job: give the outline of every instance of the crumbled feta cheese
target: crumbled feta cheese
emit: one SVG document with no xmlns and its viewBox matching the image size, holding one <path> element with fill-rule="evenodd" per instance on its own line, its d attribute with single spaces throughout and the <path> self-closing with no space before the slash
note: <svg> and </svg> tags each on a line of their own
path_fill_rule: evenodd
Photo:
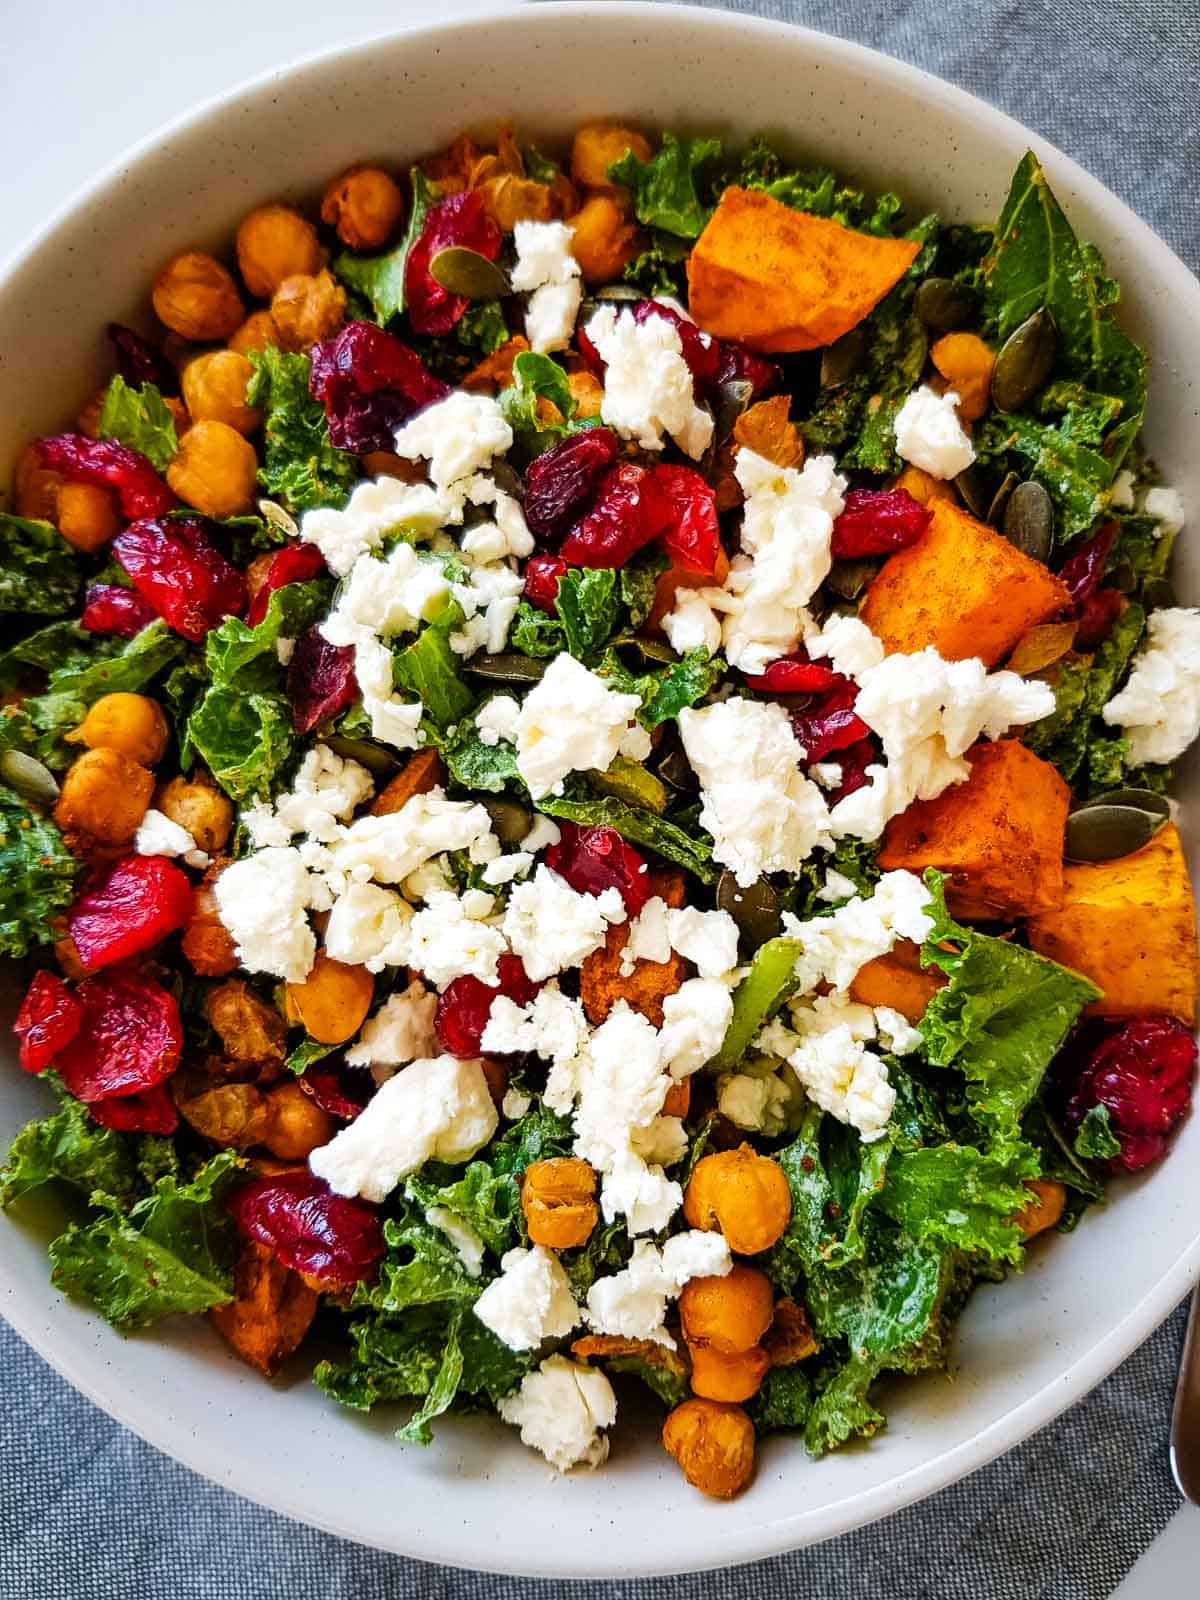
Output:
<svg viewBox="0 0 1200 1600">
<path fill-rule="evenodd" d="M 519 1089 L 512 1087 L 506 1090 L 501 1103 L 501 1112 L 503 1117 L 510 1121 L 519 1120 L 526 1115 L 532 1106 L 533 1100 L 530 1095 Z"/>
<path fill-rule="evenodd" d="M 699 977 L 686 981 L 675 994 L 666 996 L 663 1002 L 663 1024 L 660 1034 L 660 1046 L 663 1062 L 673 1078 L 682 1079 L 697 1071 L 717 1054 L 728 1030 L 733 1015 L 733 1001 L 728 987 L 716 978 Z"/>
<path fill-rule="evenodd" d="M 377 639 L 365 635 L 355 646 L 355 673 L 364 712 L 370 717 L 372 737 L 401 751 L 417 748 L 421 742 L 420 723 L 424 708 L 420 700 L 404 701 L 394 688 L 392 653 Z"/>
<path fill-rule="evenodd" d="M 660 1166 L 650 1165 L 631 1148 L 617 1155 L 612 1167 L 604 1174 L 601 1203 L 606 1222 L 624 1215 L 628 1232 L 632 1235 L 661 1232 L 667 1227 L 682 1203 L 682 1191 L 679 1184 L 667 1177 Z"/>
<path fill-rule="evenodd" d="M 841 1122 L 857 1128 L 864 1143 L 873 1142 L 883 1136 L 895 1104 L 896 1092 L 888 1079 L 886 1063 L 852 1036 L 849 1026 L 838 1024 L 825 1031 L 806 1037 L 787 1060 L 812 1102 Z"/>
<path fill-rule="evenodd" d="M 443 400 L 426 407 L 397 430 L 394 447 L 397 453 L 408 460 L 428 460 L 430 478 L 437 488 L 446 490 L 488 467 L 495 456 L 504 454 L 512 447 L 513 435 L 495 400 L 490 396 L 455 390 Z"/>
<path fill-rule="evenodd" d="M 596 769 L 604 772 L 628 742 L 641 701 L 638 695 L 618 693 L 569 654 L 555 656 L 541 680 L 525 698 L 516 721 L 517 766 L 534 799 L 562 791 L 564 777 L 572 771 Z"/>
<path fill-rule="evenodd" d="M 333 960 L 352 965 L 362 965 L 374 973 L 408 963 L 411 946 L 409 929 L 413 916 L 413 909 L 395 892 L 371 883 L 352 882 L 334 901 L 325 930 L 325 950 Z"/>
<path fill-rule="evenodd" d="M 564 283 L 544 285 L 535 290 L 529 299 L 525 319 L 525 331 L 531 349 L 536 353 L 546 353 L 567 349 L 570 344 L 583 297 L 583 287 L 579 278 Z"/>
<path fill-rule="evenodd" d="M 1200 731 L 1200 609 L 1174 607 L 1157 609 L 1150 614 L 1147 635 L 1133 661 L 1132 670 L 1124 688 L 1103 707 L 1104 722 L 1119 727 L 1129 742 L 1127 765 L 1173 762 L 1195 739 Z"/>
<path fill-rule="evenodd" d="M 309 1168 L 336 1193 L 381 1203 L 401 1181 L 432 1159 L 454 1164 L 466 1162 L 491 1138 L 499 1123 L 480 1061 L 443 1056 L 417 1060 L 383 1083 L 358 1117 L 339 1131 L 329 1143 L 311 1152 Z"/>
<path fill-rule="evenodd" d="M 214 887 L 219 917 L 234 940 L 237 958 L 248 971 L 268 973 L 290 982 L 302 982 L 312 968 L 317 942 L 305 916 L 311 900 L 310 876 L 296 850 L 273 846 L 231 864 L 220 873 Z"/>
<path fill-rule="evenodd" d="M 934 925 L 927 910 L 932 897 L 920 878 L 905 870 L 884 873 L 869 898 L 856 897 L 825 916 L 801 923 L 788 912 L 784 917 L 785 933 L 801 941 L 804 949 L 795 966 L 800 991 L 807 994 L 823 982 L 838 990 L 847 990 L 863 964 L 889 952 L 900 938 L 921 944 Z"/>
<path fill-rule="evenodd" d="M 432 1206 L 425 1210 L 425 1222 L 445 1235 L 452 1245 L 468 1276 L 476 1278 L 481 1276 L 484 1251 L 483 1240 L 472 1226 L 450 1209 L 442 1206 Z"/>
<path fill-rule="evenodd" d="M 551 846 L 561 842 L 562 835 L 561 830 L 555 821 L 548 816 L 539 813 L 535 816 L 531 827 L 521 842 L 522 849 L 535 855 Z"/>
<path fill-rule="evenodd" d="M 473 528 L 464 534 L 460 543 L 460 551 L 469 564 L 497 562 L 509 556 L 526 557 L 534 550 L 534 540 L 525 521 L 522 506 L 516 498 L 500 488 L 494 480 L 483 475 L 477 475 L 460 485 L 465 500 L 477 506 L 491 504 L 494 508 L 493 521 Z"/>
<path fill-rule="evenodd" d="M 373 793 L 374 782 L 368 770 L 351 759 L 342 758 L 326 745 L 319 745 L 306 753 L 290 790 L 278 795 L 273 802 L 256 802 L 243 810 L 240 818 L 256 848 L 289 844 L 298 833 L 325 844 L 339 837 L 339 822 L 348 822 L 357 808 Z"/>
<path fill-rule="evenodd" d="M 553 1063 L 543 1095 L 547 1107 L 563 1115 L 569 1114 L 579 1093 L 583 1074 L 587 1071 L 589 1031 L 581 1003 L 562 994 L 556 983 L 547 983 L 527 1006 L 521 1007 L 503 994 L 493 1001 L 480 1046 L 485 1052 L 503 1055 L 531 1052 Z"/>
<path fill-rule="evenodd" d="M 182 857 L 187 865 L 200 869 L 210 865 L 211 856 L 199 849 L 191 833 L 160 811 L 151 808 L 145 814 L 135 836 L 134 847 L 139 855 L 157 855 L 174 858 Z"/>
<path fill-rule="evenodd" d="M 434 1022 L 438 1000 L 436 993 L 427 990 L 418 979 L 413 979 L 402 992 L 390 996 L 364 1026 L 357 1042 L 346 1053 L 346 1064 L 353 1067 L 396 1068 L 414 1061 L 431 1058 L 437 1049 Z"/>
<path fill-rule="evenodd" d="M 821 629 L 809 633 L 804 641 L 807 654 L 814 660 L 828 658 L 835 671 L 858 680 L 884 660 L 885 653 L 882 643 L 859 618 L 835 613 L 828 618 Z"/>
<path fill-rule="evenodd" d="M 818 891 L 815 898 L 824 903 L 835 904 L 858 895 L 858 888 L 852 880 L 836 869 L 830 868 L 827 872 L 822 888 Z"/>
<path fill-rule="evenodd" d="M 513 235 L 516 257 L 511 276 L 512 288 L 519 293 L 533 291 L 547 284 L 563 284 L 579 278 L 580 269 L 572 251 L 573 227 L 560 221 L 542 222 L 523 220 L 516 223 Z"/>
<path fill-rule="evenodd" d="M 579 893 L 546 866 L 540 864 L 533 878 L 513 887 L 503 922 L 503 933 L 513 951 L 521 957 L 530 980 L 536 982 L 581 964 L 587 955 L 605 943 L 609 924 L 626 920 L 625 908 L 617 889 L 608 889 L 598 896 Z"/>
<path fill-rule="evenodd" d="M 662 618 L 663 630 L 673 650 L 681 656 L 701 647 L 713 656 L 721 648 L 722 624 L 710 601 L 711 593 L 708 589 L 692 589 L 681 587 L 676 590 L 673 609 Z"/>
<path fill-rule="evenodd" d="M 480 740 L 483 744 L 493 747 L 502 740 L 515 743 L 520 712 L 520 705 L 513 697 L 501 694 L 495 696 L 486 703 L 476 715 L 475 721 Z"/>
<path fill-rule="evenodd" d="M 451 590 L 440 561 L 428 556 L 422 557 L 410 543 L 400 542 L 382 560 L 368 553 L 358 559 L 338 595 L 336 604 L 321 626 L 322 636 L 331 644 L 341 647 L 356 645 L 366 636 L 390 637 L 415 630 L 421 621 L 437 616 Z"/>
<path fill-rule="evenodd" d="M 616 1397 L 604 1372 L 555 1354 L 542 1362 L 538 1370 L 526 1374 L 518 1391 L 500 1401 L 497 1408 L 503 1420 L 518 1428 L 523 1443 L 540 1451 L 557 1470 L 564 1473 L 577 1466 L 597 1468 L 608 1458 L 608 1439 L 600 1430 L 612 1426 L 616 1419 Z"/>
<path fill-rule="evenodd" d="M 661 897 L 653 896 L 646 901 L 641 911 L 629 924 L 627 942 L 621 953 L 621 974 L 627 977 L 633 973 L 635 963 L 640 960 L 660 964 L 667 962 L 671 954 L 671 935 L 668 913 L 670 909 Z"/>
<path fill-rule="evenodd" d="M 1135 503 L 1135 492 L 1136 481 L 1133 473 L 1127 469 L 1123 469 L 1118 473 L 1110 492 L 1110 505 L 1116 510 L 1133 510 Z"/>
<path fill-rule="evenodd" d="M 727 1276 L 733 1264 L 728 1245 L 720 1233 L 692 1230 L 667 1240 L 661 1251 L 649 1240 L 637 1240 L 629 1265 L 616 1273 L 596 1279 L 587 1296 L 587 1322 L 595 1331 L 626 1338 L 651 1340 L 674 1350 L 676 1346 L 664 1323 L 668 1299 L 677 1297 L 684 1284 L 694 1276 Z"/>
<path fill-rule="evenodd" d="M 482 873 L 483 881 L 492 886 L 498 887 L 510 883 L 527 872 L 533 866 L 534 856 L 527 851 L 517 851 L 510 854 L 499 856 L 485 865 Z"/>
<path fill-rule="evenodd" d="M 894 429 L 896 449 L 901 458 L 938 479 L 954 478 L 975 461 L 975 452 L 970 438 L 962 427 L 957 411 L 958 395 L 951 389 L 941 396 L 924 384 L 910 393 L 895 416 Z"/>
<path fill-rule="evenodd" d="M 436 893 L 429 897 L 423 909 L 415 914 L 409 926 L 409 963 L 441 990 L 457 977 L 469 974 L 489 983 L 497 982 L 498 960 L 509 948 L 502 930 L 470 914 L 477 910 L 487 917 L 494 902 L 491 896 L 485 895 L 474 905 L 465 895 L 461 898 L 451 893 Z"/>
<path fill-rule="evenodd" d="M 678 717 L 681 737 L 689 761 L 702 787 L 701 825 L 714 836 L 714 860 L 732 870 L 739 884 L 745 888 L 767 872 L 796 871 L 818 845 L 829 844 L 829 811 L 820 789 L 805 778 L 799 767 L 799 749 L 786 713 L 779 704 L 733 698 L 698 710 L 685 708 Z"/>
<path fill-rule="evenodd" d="M 1159 525 L 1159 536 L 1174 537 L 1182 530 L 1187 518 L 1182 498 L 1178 490 L 1168 487 L 1154 487 L 1147 492 L 1143 504 L 1144 514 L 1155 519 Z"/>
<path fill-rule="evenodd" d="M 695 964 L 702 978 L 717 978 L 737 965 L 739 930 L 729 913 L 722 910 L 704 911 L 695 907 L 667 908 L 666 917 L 672 947 L 687 960 Z"/>
<path fill-rule="evenodd" d="M 409 799 L 399 812 L 360 818 L 343 831 L 341 838 L 329 848 L 333 866 L 351 878 L 372 878 L 385 883 L 400 883 L 434 857 L 450 851 L 467 850 L 474 862 L 492 859 L 500 853 L 486 808 L 476 802 L 447 800 L 443 791 L 437 788 Z"/>
<path fill-rule="evenodd" d="M 357 485 L 344 509 L 318 508 L 307 511 L 301 520 L 300 539 L 317 546 L 331 572 L 343 579 L 363 554 L 377 548 L 386 535 L 399 531 L 417 539 L 431 536 L 451 518 L 452 504 L 428 485 L 405 483 L 395 478 L 383 477 Z"/>
<path fill-rule="evenodd" d="M 787 1082 L 776 1072 L 753 1074 L 740 1072 L 722 1075 L 718 1082 L 717 1108 L 721 1115 L 744 1131 L 759 1132 L 768 1137 L 778 1137 L 787 1129 L 792 1092 Z"/>
<path fill-rule="evenodd" d="M 581 1323 L 580 1310 L 573 1297 L 567 1276 L 554 1252 L 538 1244 L 528 1249 L 517 1248 L 506 1253 L 501 1262 L 502 1274 L 490 1283 L 473 1305 L 476 1317 L 508 1347 L 515 1350 L 535 1349 L 548 1339 L 563 1338 Z"/>
<path fill-rule="evenodd" d="M 587 333 L 607 366 L 600 419 L 623 437 L 634 439 L 645 450 L 662 450 L 665 434 L 670 434 L 685 453 L 695 459 L 702 457 L 712 438 L 714 427 L 712 413 L 696 404 L 692 376 L 683 355 L 679 332 L 666 317 L 651 316 L 639 324 L 630 311 L 602 305 L 587 323 Z"/>
<path fill-rule="evenodd" d="M 874 1014 L 878 1035 L 886 1051 L 896 1055 L 909 1054 L 921 1047 L 924 1041 L 920 1031 L 909 1023 L 902 1013 L 888 1007 L 875 1006 Z"/>
</svg>

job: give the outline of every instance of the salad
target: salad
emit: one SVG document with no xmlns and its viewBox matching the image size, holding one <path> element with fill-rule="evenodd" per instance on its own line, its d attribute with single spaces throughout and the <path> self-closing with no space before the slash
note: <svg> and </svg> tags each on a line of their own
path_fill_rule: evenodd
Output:
<svg viewBox="0 0 1200 1600">
<path fill-rule="evenodd" d="M 1116 1177 L 1161 1159 L 1190 1104 L 1196 1060 L 1194 901 L 1167 791 L 1173 762 L 1200 731 L 1200 611 L 1175 604 L 1168 572 L 1184 509 L 1142 450 L 1148 362 L 1114 317 L 1119 292 L 1026 155 L 994 227 L 923 216 L 771 149 L 593 123 L 560 162 L 501 130 L 494 149 L 465 137 L 401 175 L 361 166 L 336 177 L 312 212 L 270 203 L 243 218 L 226 259 L 184 250 L 153 280 L 148 334 L 111 325 L 113 376 L 66 430 L 29 442 L 1 537 L 0 952 L 24 964 L 18 1066 L 43 1077 L 58 1104 L 20 1132 L 0 1173 L 0 1204 L 52 1183 L 71 1197 L 72 1220 L 48 1246 L 55 1284 L 130 1333 L 175 1315 L 207 1316 L 238 1356 L 269 1378 L 297 1353 L 331 1401 L 360 1410 L 399 1402 L 399 1438 L 424 1444 L 447 1412 L 494 1411 L 560 1471 L 603 1463 L 620 1407 L 661 1409 L 663 1445 L 698 1490 L 728 1499 L 749 1483 L 760 1438 L 796 1431 L 814 1457 L 881 1429 L 889 1379 L 948 1366 L 955 1323 L 975 1288 L 1017 1272 L 1037 1235 L 1071 1231 Z"/>
</svg>

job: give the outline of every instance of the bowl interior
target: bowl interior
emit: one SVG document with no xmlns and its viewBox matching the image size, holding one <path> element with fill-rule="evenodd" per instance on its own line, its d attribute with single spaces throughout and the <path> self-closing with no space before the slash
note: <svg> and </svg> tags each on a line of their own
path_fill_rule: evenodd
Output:
<svg viewBox="0 0 1200 1600">
<path fill-rule="evenodd" d="M 760 130 L 877 188 L 897 187 L 913 207 L 973 220 L 994 218 L 1019 155 L 1032 144 L 1080 233 L 1097 241 L 1126 290 L 1122 320 L 1154 356 L 1154 391 L 1147 433 L 1166 478 L 1200 509 L 1200 458 L 1193 448 L 1200 402 L 1200 286 L 1157 238 L 1101 186 L 1007 117 L 915 70 L 829 37 L 716 12 L 651 5 L 543 5 L 448 28 L 407 33 L 281 72 L 200 112 L 125 160 L 43 235 L 0 285 L 0 475 L 29 434 L 62 425 L 104 375 L 103 324 L 144 317 L 152 272 L 170 252 L 191 245 L 226 248 L 239 217 L 258 201 L 311 195 L 343 166 L 372 157 L 398 167 L 461 130 L 515 117 L 523 135 L 553 147 L 591 115 L 747 137 Z M 427 1560 L 533 1574 L 625 1577 L 748 1560 L 844 1531 L 944 1485 L 1023 1437 L 1096 1382 L 1168 1313 L 1200 1266 L 1200 1119 L 1191 1120 L 1166 1165 L 1122 1190 L 1072 1237 L 1036 1247 L 1023 1278 L 978 1294 L 962 1325 L 956 1383 L 934 1378 L 897 1384 L 889 1402 L 890 1429 L 876 1442 L 812 1464 L 793 1441 L 769 1442 L 752 1492 L 729 1506 L 700 1500 L 652 1442 L 652 1427 L 619 1429 L 607 1471 L 560 1480 L 498 1424 L 470 1420 L 442 1427 L 426 1452 L 395 1444 L 386 1416 L 362 1421 L 337 1409 L 299 1377 L 267 1385 L 230 1357 L 203 1323 L 125 1340 L 50 1287 L 44 1248 L 48 1219 L 28 1209 L 4 1228 L 0 1310 L 74 1384 L 165 1451 L 241 1493 L 340 1534 Z M 44 1091 L 13 1067 L 0 1076 L 0 1140 L 45 1108 Z M 1185 541 L 1178 571 L 1182 595 L 1200 595 L 1200 556 Z M 1198 832 L 1185 805 L 1182 831 L 1194 855 Z M 1186 763 L 1180 793 L 1193 793 L 1196 768 Z"/>
</svg>

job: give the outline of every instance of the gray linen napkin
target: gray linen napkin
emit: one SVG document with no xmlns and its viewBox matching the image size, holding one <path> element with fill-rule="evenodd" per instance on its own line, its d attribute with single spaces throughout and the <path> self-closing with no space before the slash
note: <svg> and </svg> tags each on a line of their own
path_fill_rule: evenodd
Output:
<svg viewBox="0 0 1200 1600">
<path fill-rule="evenodd" d="M 0 1412 L 0 1594 L 9 1600 L 306 1600 L 548 1600 L 562 1585 L 457 1572 L 364 1550 L 257 1509 L 162 1457 L 78 1396 L 0 1323 L 5 1402 Z M 1167 1468 L 1166 1447 L 1171 1391 L 1183 1335 L 1182 1309 L 1089 1398 L 1016 1450 L 942 1494 L 882 1523 L 809 1550 L 721 1573 L 624 1584 L 586 1584 L 575 1591 L 623 1600 L 741 1600 L 782 1592 L 804 1600 L 1105 1600 L 1180 1504 Z M 787 18 L 873 45 L 934 71 L 1003 107 L 1066 150 L 1132 204 L 1195 269 L 1200 265 L 1200 211 L 1194 186 L 1200 169 L 1200 128 L 1194 89 L 1200 78 L 1200 31 L 1192 0 L 840 0 L 722 0 L 727 9 Z"/>
</svg>

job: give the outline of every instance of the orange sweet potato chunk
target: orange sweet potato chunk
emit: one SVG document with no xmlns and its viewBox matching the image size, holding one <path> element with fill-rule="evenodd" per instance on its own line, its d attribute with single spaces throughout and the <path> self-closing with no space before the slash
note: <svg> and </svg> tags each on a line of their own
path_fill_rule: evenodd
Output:
<svg viewBox="0 0 1200 1600">
<path fill-rule="evenodd" d="M 806 351 L 828 345 L 859 324 L 905 274 L 919 250 L 919 243 L 858 233 L 834 221 L 797 211 L 763 193 L 730 186 L 726 190 L 688 260 L 689 310 L 701 328 L 764 352 Z"/>
<path fill-rule="evenodd" d="M 933 515 L 928 529 L 913 545 L 889 558 L 868 588 L 860 616 L 890 652 L 914 653 L 931 644 L 948 660 L 978 657 L 989 667 L 1004 659 L 1027 631 L 1070 603 L 1065 585 L 1041 563 L 1020 552 L 1002 536 L 947 499 L 929 502 Z"/>
<path fill-rule="evenodd" d="M 1064 868 L 1062 906 L 1031 919 L 1028 928 L 1029 942 L 1036 951 L 1089 977 L 1103 992 L 1102 998 L 1086 1008 L 1089 1014 L 1117 1018 L 1164 1012 L 1193 1027 L 1196 1019 L 1197 987 L 1197 949 L 1194 897 L 1179 836 L 1174 824 L 1166 824 L 1140 851 L 1107 863 L 1069 864 Z"/>
<path fill-rule="evenodd" d="M 898 1012 L 914 1025 L 919 1022 L 931 998 L 948 979 L 936 969 L 924 970 L 920 966 L 919 947 L 910 941 L 904 940 L 897 943 L 891 953 L 872 960 L 860 968 L 850 987 L 850 994 L 855 1001 L 863 1004 L 890 1008 Z"/>
<path fill-rule="evenodd" d="M 375 816 L 392 814 L 399 811 L 416 795 L 425 794 L 446 782 L 446 772 L 437 752 L 431 748 L 416 752 L 379 793 L 370 806 L 370 814 Z"/>
<path fill-rule="evenodd" d="M 1071 793 L 1056 769 L 1015 740 L 979 743 L 967 756 L 971 776 L 930 801 L 918 801 L 888 824 L 878 861 L 887 870 L 902 868 L 918 873 L 933 866 L 947 875 L 947 903 L 952 915 L 983 920 L 1030 916 L 1060 907 L 1063 897 L 1063 839 Z"/>
<path fill-rule="evenodd" d="M 242 1359 L 267 1377 L 272 1376 L 301 1343 L 313 1320 L 320 1295 L 295 1272 L 283 1266 L 268 1247 L 254 1241 L 245 1241 L 234 1267 L 235 1298 L 209 1312 L 212 1322 Z"/>
</svg>

